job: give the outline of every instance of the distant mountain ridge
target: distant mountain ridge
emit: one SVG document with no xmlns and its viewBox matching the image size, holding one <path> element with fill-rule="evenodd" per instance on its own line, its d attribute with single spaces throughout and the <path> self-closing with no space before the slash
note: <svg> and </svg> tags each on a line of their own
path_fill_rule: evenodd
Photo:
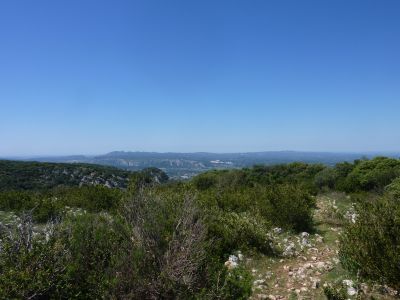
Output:
<svg viewBox="0 0 400 300">
<path fill-rule="evenodd" d="M 294 162 L 317 163 L 321 163 L 327 165 L 333 165 L 339 162 L 346 161 L 353 161 L 364 157 L 371 158 L 378 155 L 382 155 L 394 157 L 399 157 L 400 153 L 345 153 L 323 152 L 281 151 L 254 152 L 234 153 L 214 153 L 206 152 L 184 153 L 167 152 L 163 153 L 159 152 L 144 152 L 115 151 L 102 155 L 95 155 L 91 156 L 79 155 L 47 157 L 37 157 L 23 160 L 33 160 L 43 162 L 74 163 L 89 163 L 115 167 L 126 170 L 134 171 L 152 167 L 159 168 L 168 174 L 171 178 L 178 179 L 184 179 L 189 178 L 199 173 L 213 169 L 227 169 L 249 167 L 258 164 L 269 165 Z"/>
</svg>

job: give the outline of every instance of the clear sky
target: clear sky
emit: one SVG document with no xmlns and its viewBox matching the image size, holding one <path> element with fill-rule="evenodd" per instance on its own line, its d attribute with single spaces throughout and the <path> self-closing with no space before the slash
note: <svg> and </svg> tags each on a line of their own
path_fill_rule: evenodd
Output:
<svg viewBox="0 0 400 300">
<path fill-rule="evenodd" d="M 292 0 L 195 1 L 73 0 L 58 1 L 2 0 L 0 4 L 0 155 L 99 154 L 114 150 L 167 151 L 187 152 L 200 151 L 224 152 L 278 150 L 335 151 L 400 151 L 400 0 L 344 0 L 326 1 Z"/>
</svg>

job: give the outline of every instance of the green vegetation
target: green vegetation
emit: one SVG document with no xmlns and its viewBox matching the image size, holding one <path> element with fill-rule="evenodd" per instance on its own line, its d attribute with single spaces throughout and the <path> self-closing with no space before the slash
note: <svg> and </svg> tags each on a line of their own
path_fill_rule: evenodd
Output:
<svg viewBox="0 0 400 300">
<path fill-rule="evenodd" d="M 11 161 L 0 160 L 0 191 L 9 190 L 47 190 L 55 187 L 64 186 L 69 187 L 87 185 L 105 185 L 111 187 L 122 188 L 126 188 L 129 177 L 131 172 L 111 167 L 87 164 L 48 163 L 36 162 Z"/>
<path fill-rule="evenodd" d="M 394 179 L 400 176 L 400 160 L 391 158 L 381 157 L 377 157 L 371 160 L 357 160 L 352 164 L 347 162 L 338 164 L 333 168 L 328 168 L 321 171 L 315 178 L 315 183 L 320 189 L 324 187 L 334 189 L 351 193 L 356 192 L 369 191 L 382 192 L 386 186 L 390 184 Z"/>
<path fill-rule="evenodd" d="M 354 208 L 349 209 L 351 202 L 345 193 L 337 193 L 339 202 L 325 201 L 319 218 L 330 224 L 344 226 L 340 244 L 340 257 L 342 264 L 348 271 L 365 279 L 400 288 L 400 222 L 399 176 L 400 160 L 379 157 L 374 159 L 339 164 L 333 167 L 300 163 L 271 166 L 257 166 L 245 169 L 212 171 L 201 174 L 186 182 L 169 181 L 164 172 L 154 168 L 132 173 L 122 171 L 129 180 L 125 187 L 115 187 L 99 183 L 86 184 L 65 179 L 63 173 L 76 174 L 87 168 L 104 178 L 124 177 L 113 169 L 93 166 L 3 162 L 1 168 L 0 213 L 0 298 L 36 299 L 51 298 L 85 299 L 90 298 L 173 299 L 247 299 L 252 293 L 254 277 L 239 256 L 261 255 L 274 260 L 283 257 L 285 249 L 278 245 L 272 232 L 277 228 L 299 238 L 299 243 L 307 243 L 306 234 L 320 230 L 315 222 L 316 194 L 327 191 L 343 191 L 352 193 Z M 341 299 L 343 293 L 329 286 L 324 289 L 330 299 Z"/>
<path fill-rule="evenodd" d="M 369 279 L 388 284 L 396 289 L 400 288 L 400 199 L 385 195 L 385 196 L 368 201 L 360 201 L 357 205 L 355 211 L 355 221 L 349 223 L 341 239 L 340 256 L 341 260 L 344 266 L 354 273 Z"/>
<path fill-rule="evenodd" d="M 122 190 L 107 188 L 103 186 L 85 186 L 81 187 L 58 188 L 47 191 L 7 191 L 0 193 L 0 210 L 6 211 L 21 212 L 31 210 L 35 222 L 43 223 L 62 215 L 66 208 L 73 207 L 80 208 L 90 212 L 113 211 L 117 208 L 123 194 Z"/>
</svg>

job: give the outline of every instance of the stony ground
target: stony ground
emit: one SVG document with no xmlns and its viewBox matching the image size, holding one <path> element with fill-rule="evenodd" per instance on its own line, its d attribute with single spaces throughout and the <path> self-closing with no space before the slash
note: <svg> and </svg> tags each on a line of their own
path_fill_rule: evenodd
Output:
<svg viewBox="0 0 400 300">
<path fill-rule="evenodd" d="M 259 257 L 245 258 L 246 267 L 251 270 L 255 278 L 252 299 L 326 299 L 323 286 L 339 284 L 345 291 L 349 299 L 372 299 L 371 294 L 377 299 L 396 299 L 392 296 L 395 291 L 381 287 L 380 293 L 372 292 L 367 284 L 361 284 L 362 291 L 360 285 L 356 285 L 355 280 L 341 267 L 338 257 L 338 245 L 343 223 L 346 217 L 351 219 L 351 202 L 348 196 L 341 194 L 330 194 L 317 197 L 317 209 L 315 213 L 315 219 L 317 226 L 316 234 L 303 233 L 296 235 L 283 232 L 278 228 L 274 229 L 270 234 L 275 246 L 281 250 L 282 256 L 276 258 L 266 257 Z"/>
</svg>

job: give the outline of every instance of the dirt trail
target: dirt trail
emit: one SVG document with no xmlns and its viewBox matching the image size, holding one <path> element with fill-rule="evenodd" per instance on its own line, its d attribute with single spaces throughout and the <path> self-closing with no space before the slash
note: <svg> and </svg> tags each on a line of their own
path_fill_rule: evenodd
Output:
<svg viewBox="0 0 400 300">
<path fill-rule="evenodd" d="M 337 256 L 338 250 L 338 239 L 341 229 L 330 224 L 326 223 L 324 212 L 326 203 L 330 201 L 325 197 L 318 197 L 315 218 L 317 225 L 317 234 L 311 234 L 305 233 L 295 236 L 294 235 L 288 236 L 277 234 L 275 242 L 280 245 L 288 257 L 271 259 L 273 258 L 263 257 L 256 259 L 249 259 L 247 262 L 248 267 L 252 269 L 253 274 L 256 279 L 254 283 L 254 291 L 251 299 L 326 299 L 323 293 L 323 289 L 324 277 L 339 265 L 339 260 Z"/>
</svg>

